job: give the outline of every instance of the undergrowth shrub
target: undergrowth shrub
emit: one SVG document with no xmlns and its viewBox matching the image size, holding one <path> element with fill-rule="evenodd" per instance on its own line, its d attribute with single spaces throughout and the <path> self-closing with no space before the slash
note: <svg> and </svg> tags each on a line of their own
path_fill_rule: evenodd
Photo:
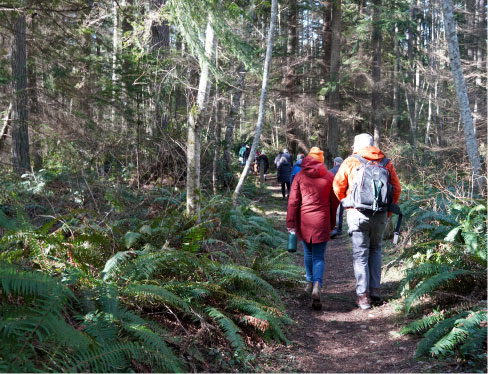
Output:
<svg viewBox="0 0 488 374">
<path fill-rule="evenodd" d="M 197 224 L 184 215 L 184 194 L 161 188 L 154 188 L 141 192 L 113 184 L 103 187 L 105 202 L 92 209 L 76 209 L 36 225 L 36 217 L 26 213 L 20 221 L 13 198 L 8 203 L 13 212 L 0 214 L 0 225 L 5 232 L 0 241 L 0 293 L 2 300 L 0 307 L 0 371 L 30 371 L 110 372 L 139 371 L 177 372 L 195 370 L 208 371 L 218 364 L 221 371 L 236 366 L 246 368 L 250 359 L 249 344 L 263 339 L 287 342 L 286 330 L 290 320 L 281 301 L 279 287 L 301 280 L 301 269 L 293 265 L 285 254 L 285 235 L 273 229 L 270 221 L 263 217 L 249 200 L 233 209 L 231 197 L 210 197 L 203 205 L 201 222 Z M 48 185 L 42 192 L 28 191 L 33 199 L 50 197 Z M 64 189 L 59 199 L 69 199 L 70 189 Z"/>
<path fill-rule="evenodd" d="M 410 218 L 408 234 L 410 245 L 406 245 L 400 255 L 391 265 L 402 263 L 406 266 L 405 276 L 400 286 L 400 292 L 404 299 L 404 309 L 406 314 L 423 316 L 403 328 L 402 333 L 422 334 L 423 338 L 417 346 L 416 357 L 435 357 L 443 359 L 454 357 L 475 369 L 486 368 L 487 307 L 486 302 L 487 230 L 486 224 L 487 216 L 486 200 L 469 198 L 461 199 L 453 199 L 440 191 L 430 187 L 429 200 L 409 191 L 411 196 L 409 201 L 403 205 L 403 210 Z"/>
</svg>

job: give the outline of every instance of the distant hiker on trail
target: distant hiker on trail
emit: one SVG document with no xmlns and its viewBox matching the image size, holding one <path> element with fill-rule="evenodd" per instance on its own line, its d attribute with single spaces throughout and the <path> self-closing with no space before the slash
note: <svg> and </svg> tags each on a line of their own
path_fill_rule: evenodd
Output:
<svg viewBox="0 0 488 374">
<path fill-rule="evenodd" d="M 246 145 L 245 147 L 245 151 L 243 157 L 243 161 L 244 163 L 242 164 L 246 164 L 248 157 L 249 159 L 250 153 L 251 147 L 250 149 L 249 145 Z"/>
<path fill-rule="evenodd" d="M 275 158 L 274 161 L 275 168 L 278 170 L 279 164 L 280 161 L 283 154 L 283 153 L 281 150 Z"/>
<path fill-rule="evenodd" d="M 330 238 L 330 231 L 335 225 L 335 214 L 338 205 L 338 201 L 332 190 L 334 176 L 325 168 L 323 152 L 317 147 L 313 147 L 307 157 L 303 158 L 301 165 L 302 171 L 295 176 L 291 190 L 288 206 L 286 224 L 288 232 L 295 232 L 298 238 L 303 241 L 305 267 L 307 283 L 305 290 L 307 294 L 311 294 L 313 308 L 321 309 L 320 293 L 323 282 L 324 259 L 327 242 Z"/>
<path fill-rule="evenodd" d="M 263 168 L 264 180 L 266 180 L 266 175 L 269 168 L 269 160 L 264 151 L 262 151 L 258 158 L 258 170 L 260 173 L 261 161 L 263 161 Z"/>
<path fill-rule="evenodd" d="M 283 152 L 282 156 L 286 157 L 290 165 L 293 165 L 293 162 L 291 154 L 289 153 L 287 149 L 284 149 Z"/>
<path fill-rule="evenodd" d="M 334 229 L 331 233 L 331 239 L 333 239 L 337 236 L 342 235 L 343 217 L 344 208 L 342 204 L 340 202 L 336 215 L 336 225 Z M 329 171 L 333 174 L 336 175 L 339 168 L 343 161 L 344 160 L 340 157 L 337 157 L 333 159 L 334 165 Z"/>
<path fill-rule="evenodd" d="M 278 164 L 277 180 L 281 183 L 281 187 L 283 199 L 289 197 L 290 191 L 290 181 L 292 168 L 291 164 L 288 160 L 283 154 Z M 286 197 L 285 194 L 285 185 L 286 187 Z"/>
<path fill-rule="evenodd" d="M 282 157 L 285 157 L 290 165 L 292 166 L 293 165 L 292 158 L 291 154 L 289 154 L 287 149 L 285 149 L 277 155 L 274 161 L 275 166 L 278 171 Z"/>
<path fill-rule="evenodd" d="M 298 154 L 296 163 L 294 164 L 291 175 L 290 184 L 290 186 L 293 182 L 294 178 L 299 171 L 300 173 L 301 168 L 301 164 L 303 157 L 304 159 L 304 155 L 305 154 L 301 153 L 299 154 Z"/>
<path fill-rule="evenodd" d="M 395 169 L 380 149 L 374 146 L 372 135 L 363 133 L 355 137 L 353 148 L 353 155 L 347 158 L 340 167 L 335 177 L 333 185 L 334 192 L 345 208 L 349 208 L 347 214 L 348 232 L 352 242 L 353 256 L 353 264 L 356 281 L 357 305 L 362 309 L 369 309 L 372 301 L 377 302 L 381 300 L 379 292 L 381 277 L 381 249 L 383 234 L 387 224 L 388 214 L 387 200 L 391 199 L 394 204 L 398 203 L 401 192 L 401 186 Z M 367 183 L 357 184 L 355 180 L 356 175 Z M 389 197 L 388 190 L 389 184 L 392 188 L 392 192 Z"/>
<path fill-rule="evenodd" d="M 246 149 L 245 143 L 244 145 L 243 143 L 239 151 L 239 160 L 242 166 L 245 165 L 244 156 Z"/>
</svg>

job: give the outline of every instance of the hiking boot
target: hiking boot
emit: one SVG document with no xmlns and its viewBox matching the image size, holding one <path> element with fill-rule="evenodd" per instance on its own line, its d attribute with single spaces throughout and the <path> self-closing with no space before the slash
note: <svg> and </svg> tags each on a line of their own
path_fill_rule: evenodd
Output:
<svg viewBox="0 0 488 374">
<path fill-rule="evenodd" d="M 313 284 L 312 282 L 308 282 L 304 290 L 306 294 L 308 294 L 312 293 L 313 288 Z"/>
<path fill-rule="evenodd" d="M 367 293 L 362 293 L 364 294 L 358 295 L 356 303 L 358 307 L 362 309 L 362 310 L 366 310 L 371 308 L 371 302 Z"/>
<path fill-rule="evenodd" d="M 312 297 L 312 305 L 313 309 L 318 310 L 320 310 L 322 306 L 320 298 L 321 287 L 319 283 L 320 282 L 315 282 L 314 286 L 313 284 Z"/>
<path fill-rule="evenodd" d="M 338 236 L 342 235 L 342 230 L 340 230 L 336 228 L 330 233 L 330 238 L 333 239 Z"/>
<path fill-rule="evenodd" d="M 382 299 L 380 295 L 379 288 L 370 288 L 370 294 L 369 292 L 370 298 L 372 303 L 381 303 Z"/>
</svg>

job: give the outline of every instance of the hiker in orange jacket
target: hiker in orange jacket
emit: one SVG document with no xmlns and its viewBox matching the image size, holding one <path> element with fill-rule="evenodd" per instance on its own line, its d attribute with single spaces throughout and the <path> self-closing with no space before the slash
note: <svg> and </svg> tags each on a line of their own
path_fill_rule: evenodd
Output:
<svg viewBox="0 0 488 374">
<path fill-rule="evenodd" d="M 381 276 L 381 244 L 389 213 L 385 211 L 375 213 L 349 208 L 347 212 L 348 233 L 351 238 L 353 250 L 353 264 L 356 281 L 357 304 L 362 309 L 369 309 L 371 305 L 371 300 L 376 302 L 380 300 L 379 291 Z M 349 195 L 357 169 L 362 163 L 356 158 L 350 155 L 341 165 L 333 181 L 333 188 L 336 196 L 341 201 Z M 361 156 L 368 161 L 380 162 L 385 156 L 381 150 L 373 145 L 373 137 L 368 134 L 360 134 L 355 137 L 352 153 Z M 390 182 L 393 188 L 392 195 L 392 201 L 397 205 L 401 192 L 401 186 L 394 167 L 390 161 L 385 168 L 390 172 Z"/>
</svg>

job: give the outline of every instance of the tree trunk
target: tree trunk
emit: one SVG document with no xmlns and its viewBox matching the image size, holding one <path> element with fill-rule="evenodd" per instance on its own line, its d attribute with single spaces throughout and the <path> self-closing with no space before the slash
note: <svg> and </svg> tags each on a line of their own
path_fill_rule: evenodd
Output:
<svg viewBox="0 0 488 374">
<path fill-rule="evenodd" d="M 340 108 L 339 74 L 340 64 L 341 36 L 341 19 L 342 15 L 341 10 L 341 0 L 334 0 L 332 3 L 332 22 L 331 27 L 332 33 L 331 42 L 330 65 L 330 81 L 331 89 L 328 96 L 328 126 L 327 147 L 325 151 L 326 158 L 326 162 L 329 168 L 333 166 L 333 158 L 338 155 L 339 129 L 339 121 L 338 112 Z"/>
<path fill-rule="evenodd" d="M 114 129 L 115 125 L 115 98 L 116 96 L 115 87 L 117 83 L 117 61 L 118 39 L 118 4 L 117 0 L 112 0 L 113 21 L 112 30 L 112 78 L 111 76 L 112 84 L 112 105 L 111 109 L 110 122 L 111 128 Z"/>
<path fill-rule="evenodd" d="M 200 217 L 200 199 L 201 195 L 200 186 L 200 158 L 201 136 L 202 125 L 201 120 L 206 108 L 205 107 L 207 87 L 210 75 L 209 64 L 212 58 L 214 43 L 214 31 L 211 18 L 209 18 L 206 29 L 205 44 L 205 54 L 206 58 L 201 58 L 201 72 L 199 80 L 199 85 L 196 103 L 192 107 L 189 113 L 188 122 L 187 155 L 187 182 L 186 211 L 187 215 L 195 217 L 198 223 Z"/>
<path fill-rule="evenodd" d="M 395 23 L 394 46 L 394 54 L 395 58 L 394 62 L 393 81 L 393 115 L 391 127 L 391 135 L 395 136 L 400 133 L 398 127 L 399 107 L 400 103 L 399 94 L 399 66 L 400 60 L 399 47 L 398 36 L 399 38 L 398 25 L 399 24 Z"/>
<path fill-rule="evenodd" d="M 215 144 L 214 148 L 214 152 L 212 166 L 212 180 L 213 192 L 216 196 L 218 189 L 218 161 L 220 152 L 221 138 L 220 110 L 220 102 L 218 86 L 216 83 L 215 92 L 215 109 L 214 120 L 215 124 L 214 133 L 214 140 L 213 138 Z"/>
<path fill-rule="evenodd" d="M 373 15 L 372 20 L 373 31 L 372 32 L 372 40 L 371 40 L 373 52 L 372 61 L 372 79 L 373 83 L 371 101 L 372 117 L 372 121 L 374 136 L 374 140 L 375 146 L 379 147 L 382 139 L 381 89 L 381 77 L 382 43 L 382 36 L 379 21 L 380 23 L 381 0 L 373 0 L 372 5 L 373 9 L 372 10 Z"/>
<path fill-rule="evenodd" d="M 323 9 L 322 15 L 323 21 L 322 30 L 322 74 L 321 87 L 328 87 L 324 84 L 328 82 L 327 78 L 330 77 L 331 53 L 331 40 L 332 36 L 331 27 L 332 14 L 331 3 L 327 2 Z M 328 126 L 328 119 L 326 116 L 329 110 L 326 96 L 321 96 L 319 99 L 319 122 L 320 126 L 319 131 L 319 147 L 324 150 L 327 150 Z"/>
<path fill-rule="evenodd" d="M 284 78 L 283 83 L 285 100 L 286 114 L 286 136 L 292 154 L 295 154 L 297 150 L 297 143 L 296 139 L 297 135 L 297 125 L 295 115 L 295 98 L 297 91 L 296 63 L 297 59 L 297 48 L 298 40 L 297 36 L 298 18 L 297 0 L 289 0 L 288 27 L 287 50 L 286 64 L 284 68 Z"/>
<path fill-rule="evenodd" d="M 151 28 L 151 50 L 155 56 L 156 59 L 163 61 L 166 57 L 168 49 L 170 45 L 170 30 L 168 21 L 165 19 L 159 20 L 159 17 L 154 17 L 157 19 L 152 21 Z M 165 130 L 169 124 L 169 105 L 166 105 L 162 99 L 161 90 L 162 86 L 159 81 L 159 77 L 155 75 L 152 85 L 152 90 L 154 94 L 154 104 L 155 108 L 154 117 L 154 124 L 160 133 Z M 151 0 L 151 5 L 154 7 L 153 12 L 159 15 L 161 13 L 161 9 L 166 5 L 166 0 Z"/>
<path fill-rule="evenodd" d="M 271 11 L 271 16 L 267 40 L 267 47 L 263 70 L 263 77 L 262 86 L 256 131 L 250 153 L 233 195 L 233 205 L 236 206 L 238 198 L 249 170 L 251 164 L 255 157 L 256 150 L 258 146 L 263 123 L 264 121 L 265 107 L 267 92 L 268 80 L 272 54 L 274 33 L 276 23 L 277 7 L 277 0 L 272 0 Z"/>
<path fill-rule="evenodd" d="M 13 83 L 12 85 L 13 91 L 12 95 L 14 99 L 13 101 L 12 122 L 12 146 L 13 168 L 16 173 L 20 175 L 31 170 L 30 165 L 28 124 L 27 126 L 28 116 L 27 75 L 26 36 L 26 22 L 24 13 L 18 13 L 14 18 L 13 23 L 14 37 L 11 58 L 11 62 Z"/>
<path fill-rule="evenodd" d="M 224 155 L 225 170 L 230 171 L 231 153 L 232 141 L 235 125 L 236 118 L 239 113 L 239 105 L 243 90 L 243 86 L 246 74 L 243 62 L 238 65 L 238 78 L 236 86 L 232 96 L 229 112 L 226 119 L 226 128 L 224 142 L 225 146 Z"/>
<path fill-rule="evenodd" d="M 27 74 L 28 76 L 27 83 L 28 85 L 29 111 L 31 126 L 30 126 L 32 130 L 38 130 L 39 124 L 39 118 L 40 108 L 38 94 L 37 68 L 36 64 L 37 60 L 35 55 L 34 48 L 28 48 L 27 52 L 28 56 Z M 41 137 L 39 133 L 34 133 L 31 146 L 31 150 L 33 162 L 33 170 L 38 171 L 42 168 L 43 165 Z M 32 17 L 31 18 L 30 30 L 32 30 L 32 34 L 36 34 L 36 23 Z"/>
<path fill-rule="evenodd" d="M 481 166 L 477 140 L 474 134 L 473 124 L 465 82 L 461 63 L 456 28 L 454 21 L 452 0 L 443 0 L 442 5 L 445 31 L 449 49 L 450 63 L 455 85 L 460 112 L 464 127 L 464 132 L 466 144 L 466 148 L 472 171 L 474 175 L 475 185 L 477 188 L 481 188 Z"/>
<path fill-rule="evenodd" d="M 414 23 L 416 15 L 416 0 L 412 0 L 410 7 L 410 12 L 408 32 L 407 58 L 409 62 L 408 69 L 408 83 L 406 87 L 406 94 L 407 107 L 410 125 L 410 142 L 415 149 L 416 145 L 416 130 L 417 126 L 416 122 L 415 105 L 415 90 L 413 68 L 415 52 L 414 50 L 415 46 L 415 40 Z"/>
</svg>

